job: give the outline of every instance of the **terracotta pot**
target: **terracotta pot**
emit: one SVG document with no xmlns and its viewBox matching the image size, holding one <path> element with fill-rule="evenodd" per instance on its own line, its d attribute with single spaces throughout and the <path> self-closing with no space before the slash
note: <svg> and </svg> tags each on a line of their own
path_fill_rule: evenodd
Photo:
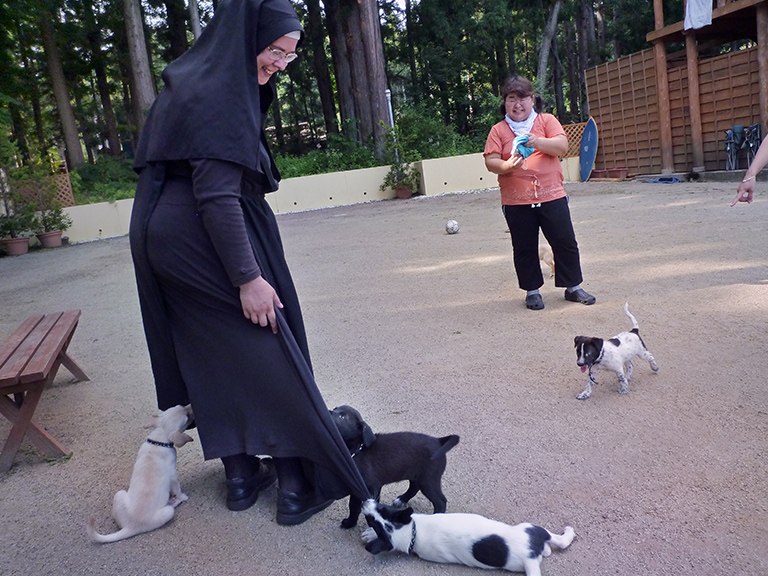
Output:
<svg viewBox="0 0 768 576">
<path fill-rule="evenodd" d="M 25 254 L 28 252 L 29 244 L 29 237 L 21 237 L 19 238 L 8 238 L 1 241 L 6 253 L 10 256 L 16 256 Z"/>
<path fill-rule="evenodd" d="M 409 186 L 400 186 L 395 189 L 397 197 L 402 199 L 406 199 L 411 197 L 413 193 Z"/>
<path fill-rule="evenodd" d="M 51 248 L 60 247 L 62 244 L 62 230 L 53 231 L 40 233 L 36 235 L 37 238 L 43 247 L 44 248 Z"/>
</svg>

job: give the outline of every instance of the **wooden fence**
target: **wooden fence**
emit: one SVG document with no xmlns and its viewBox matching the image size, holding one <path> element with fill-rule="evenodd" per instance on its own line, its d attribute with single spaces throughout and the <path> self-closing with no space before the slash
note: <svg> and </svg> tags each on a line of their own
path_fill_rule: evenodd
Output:
<svg viewBox="0 0 768 576">
<path fill-rule="evenodd" d="M 657 88 L 653 51 L 649 49 L 585 71 L 589 109 L 598 126 L 599 138 L 595 169 L 627 168 L 630 174 L 652 174 L 661 172 L 661 158 Z M 705 170 L 725 170 L 725 131 L 738 123 L 746 126 L 760 121 L 757 51 L 756 47 L 698 61 Z M 684 61 L 668 69 L 674 170 L 687 173 L 692 167 L 692 148 L 688 92 L 687 68 Z"/>
</svg>

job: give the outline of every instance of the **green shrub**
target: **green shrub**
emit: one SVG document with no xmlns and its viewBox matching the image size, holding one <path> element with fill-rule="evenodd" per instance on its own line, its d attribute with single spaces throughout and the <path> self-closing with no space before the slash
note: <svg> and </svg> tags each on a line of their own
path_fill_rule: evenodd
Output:
<svg viewBox="0 0 768 576">
<path fill-rule="evenodd" d="M 275 161 L 283 179 L 288 178 L 341 171 L 370 167 L 380 165 L 375 159 L 371 149 L 358 143 L 339 135 L 329 134 L 325 147 L 307 153 L 301 156 L 287 156 L 276 154 Z"/>
<path fill-rule="evenodd" d="M 458 134 L 452 127 L 444 124 L 440 118 L 423 107 L 413 106 L 405 106 L 400 109 L 397 120 L 398 147 L 411 159 L 424 159 L 439 158 L 481 152 L 484 146 L 487 132 L 475 138 Z"/>
<path fill-rule="evenodd" d="M 132 161 L 126 158 L 103 155 L 98 158 L 97 164 L 87 164 L 70 173 L 70 178 L 75 199 L 77 205 L 101 202 L 110 202 L 134 197 L 138 176 L 132 168 Z"/>
</svg>

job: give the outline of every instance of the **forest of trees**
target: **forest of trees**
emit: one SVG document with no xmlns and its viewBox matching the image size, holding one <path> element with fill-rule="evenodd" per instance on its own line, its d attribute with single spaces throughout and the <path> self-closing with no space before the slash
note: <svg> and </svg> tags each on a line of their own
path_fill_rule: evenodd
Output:
<svg viewBox="0 0 768 576">
<path fill-rule="evenodd" d="M 373 158 L 383 161 L 388 139 L 389 114 L 385 90 L 390 90 L 401 146 L 411 146 L 413 158 L 448 154 L 462 142 L 481 146 L 490 125 L 499 120 L 499 87 L 507 76 L 517 73 L 533 79 L 547 106 L 565 123 L 584 121 L 588 115 L 583 83 L 584 69 L 649 47 L 644 36 L 653 29 L 653 0 L 293 0 L 307 33 L 298 58 L 278 80 L 279 106 L 273 106 L 270 133 L 278 154 L 300 156 L 339 140 L 369 150 Z M 215 12 L 217 0 L 18 0 L 0 3 L 0 150 L 13 149 L 0 164 L 28 164 L 59 154 L 73 170 L 104 155 L 130 157 L 147 110 L 159 88 L 160 74 L 165 65 L 185 52 Z M 670 1 L 664 13 L 670 23 L 682 18 L 683 1 Z"/>
</svg>

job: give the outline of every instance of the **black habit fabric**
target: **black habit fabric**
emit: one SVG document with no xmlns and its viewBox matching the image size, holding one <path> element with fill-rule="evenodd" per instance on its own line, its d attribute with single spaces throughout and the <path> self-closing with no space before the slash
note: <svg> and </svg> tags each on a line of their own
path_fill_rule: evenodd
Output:
<svg viewBox="0 0 768 576">
<path fill-rule="evenodd" d="M 263 114 L 270 99 L 270 86 L 259 87 L 255 63 L 258 52 L 291 30 L 302 30 L 289 0 L 225 0 L 195 46 L 162 73 L 166 84 L 150 112 L 137 151 L 135 167 L 140 174 L 131 220 L 130 239 L 142 314 L 160 409 L 191 402 L 204 454 L 208 460 L 241 453 L 304 458 L 319 490 L 328 497 L 339 498 L 351 493 L 365 499 L 369 493 L 331 417 L 314 380 L 298 298 L 285 260 L 277 223 L 263 194 L 273 189 L 279 176 L 273 165 L 263 133 Z M 208 228 L 193 187 L 192 166 L 205 158 L 243 166 L 243 175 L 238 194 L 243 219 L 231 222 L 233 229 L 245 227 L 249 257 L 255 260 L 254 268 L 275 288 L 285 308 L 277 311 L 278 335 L 244 318 L 236 284 L 217 251 L 223 231 Z"/>
</svg>

